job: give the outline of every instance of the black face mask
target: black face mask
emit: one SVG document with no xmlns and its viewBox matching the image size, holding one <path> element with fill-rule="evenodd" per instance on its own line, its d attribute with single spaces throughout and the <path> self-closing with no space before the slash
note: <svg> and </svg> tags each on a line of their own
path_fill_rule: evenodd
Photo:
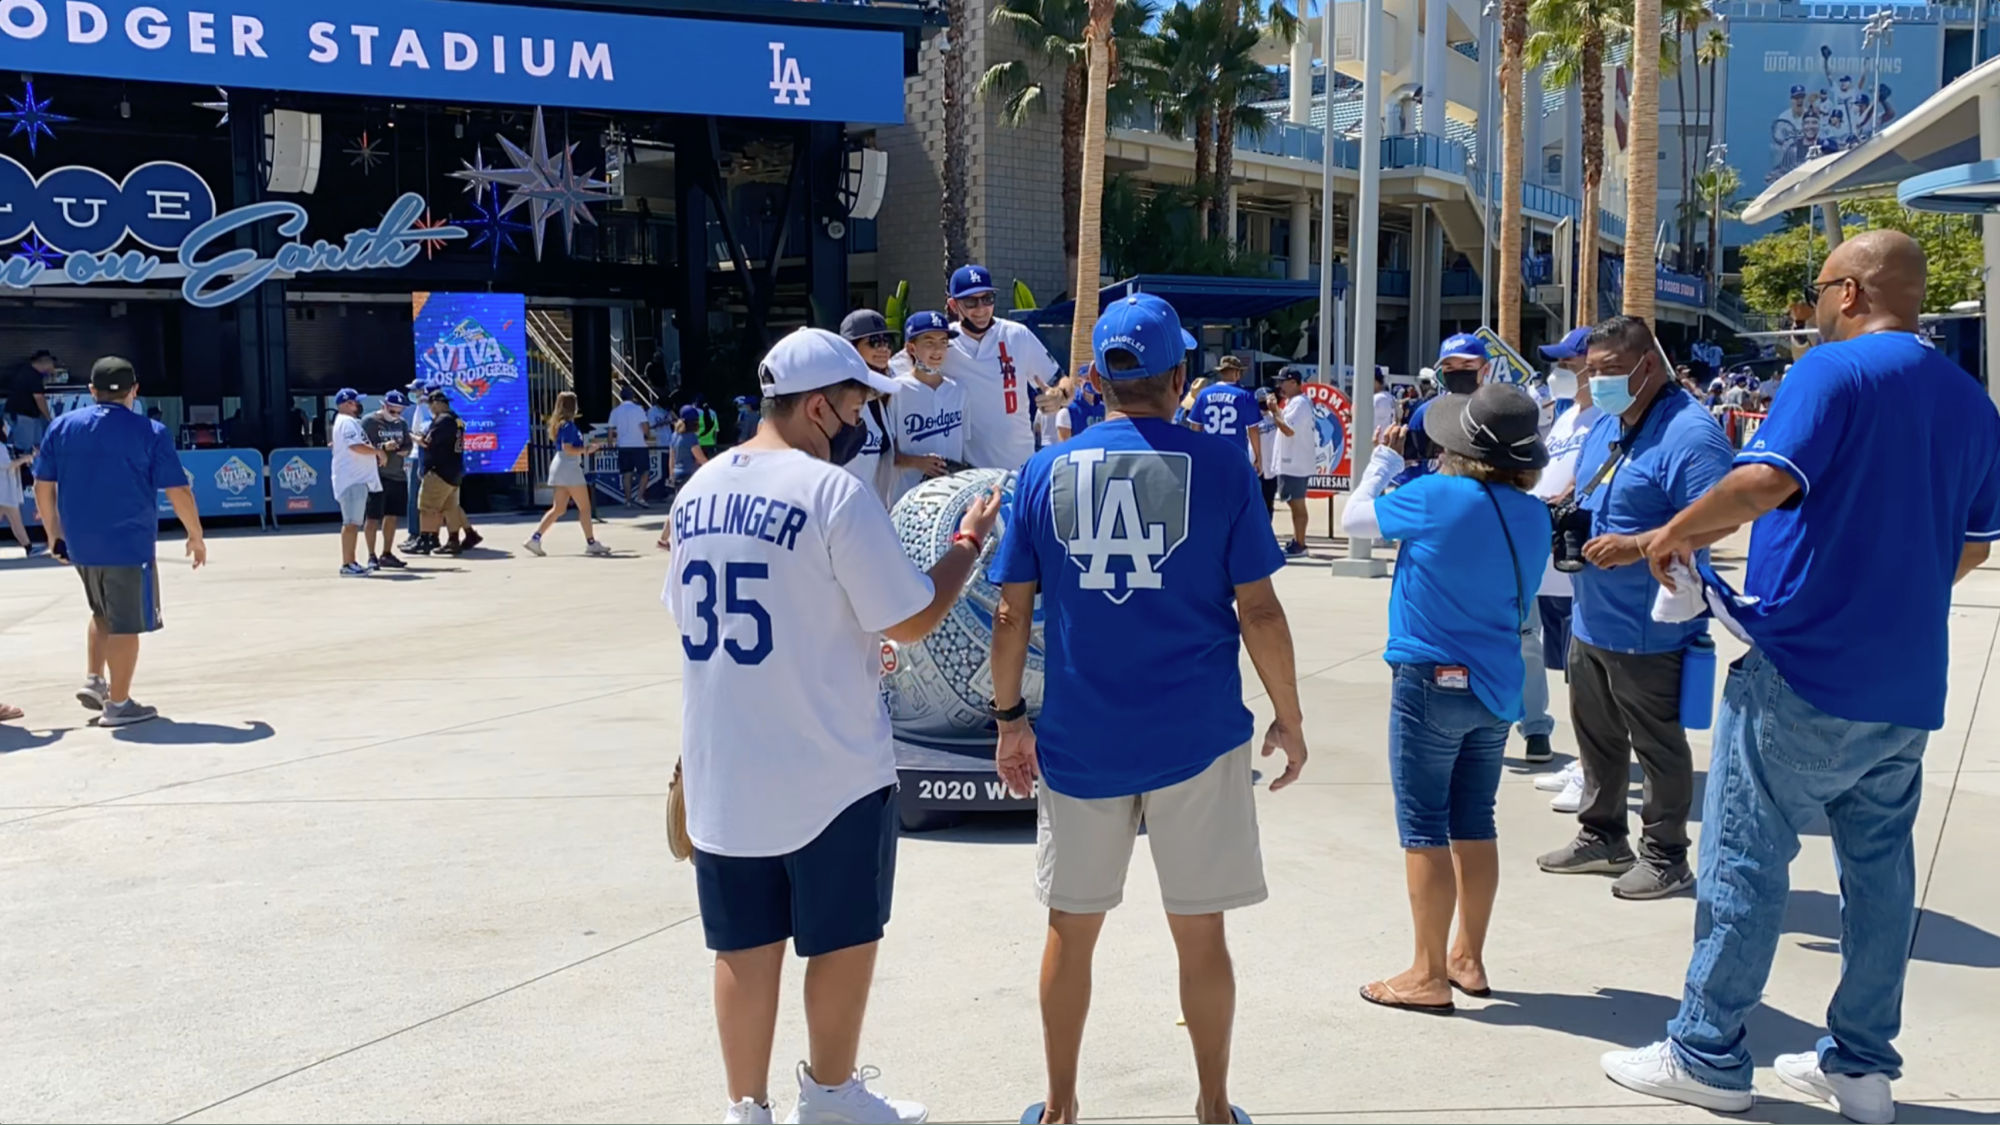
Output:
<svg viewBox="0 0 2000 1125">
<path fill-rule="evenodd" d="M 828 440 L 829 448 L 827 459 L 833 465 L 845 465 L 858 455 L 865 444 L 868 436 L 867 427 L 858 420 L 852 423 L 844 423 L 833 434 L 828 434 L 822 429 L 822 435 Z"/>
<path fill-rule="evenodd" d="M 1446 392 L 1453 394 L 1471 394 L 1479 387 L 1479 370 L 1439 372 L 1438 376 Z"/>
</svg>

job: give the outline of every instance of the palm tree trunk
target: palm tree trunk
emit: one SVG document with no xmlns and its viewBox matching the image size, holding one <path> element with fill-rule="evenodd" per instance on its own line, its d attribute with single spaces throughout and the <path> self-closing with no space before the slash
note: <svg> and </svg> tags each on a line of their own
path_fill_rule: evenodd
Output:
<svg viewBox="0 0 2000 1125">
<path fill-rule="evenodd" d="M 1079 371 L 1092 351 L 1091 343 L 1099 308 L 1103 189 L 1113 0 L 1090 0 L 1090 26 L 1086 36 L 1088 59 L 1087 104 L 1082 142 L 1081 201 L 1078 218 L 1079 239 L 1071 349 L 1071 371 Z"/>
<path fill-rule="evenodd" d="M 1582 144 L 1581 165 L 1583 192 L 1580 248 L 1577 275 L 1579 288 L 1577 306 L 1580 326 L 1595 324 L 1599 318 L 1598 298 L 1600 219 L 1604 155 L 1603 80 L 1604 37 L 1601 29 L 1594 27 L 1585 31 L 1580 53 L 1581 117 Z"/>
<path fill-rule="evenodd" d="M 1686 67 L 1684 58 L 1677 60 L 1676 73 L 1677 101 L 1677 126 L 1676 141 L 1680 178 L 1679 208 L 1677 218 L 1678 250 L 1680 257 L 1678 268 L 1686 271 L 1692 248 L 1691 195 L 1691 154 L 1686 143 L 1687 131 L 1687 108 Z M 1688 35 L 1684 16 L 1677 14 L 1674 40 L 1675 50 L 1680 51 L 1683 37 Z"/>
<path fill-rule="evenodd" d="M 1214 166 L 1214 134 L 1215 116 L 1212 109 L 1203 108 L 1196 117 L 1194 146 L 1195 164 L 1193 175 L 1199 218 L 1198 238 L 1206 239 L 1210 237 L 1213 220 L 1214 187 L 1212 170 Z"/>
<path fill-rule="evenodd" d="M 971 84 L 968 49 L 970 32 L 966 0 L 947 0 L 947 45 L 943 55 L 943 87 L 942 96 L 944 143 L 943 195 L 940 216 L 945 275 L 972 259 L 968 233 L 969 115 Z"/>
<path fill-rule="evenodd" d="M 1083 146 L 1088 93 L 1088 63 L 1078 62 L 1065 67 L 1061 113 L 1062 175 L 1064 229 L 1063 234 L 1067 279 L 1078 277 L 1079 221 L 1082 200 Z"/>
<path fill-rule="evenodd" d="M 1229 199 L 1233 184 L 1233 164 L 1235 131 L 1229 111 L 1237 95 L 1235 90 L 1226 91 L 1223 111 L 1218 117 L 1215 128 L 1214 189 L 1218 219 L 1215 228 L 1216 234 L 1228 245 L 1235 245 L 1236 231 L 1230 221 Z"/>
<path fill-rule="evenodd" d="M 1522 188 L 1524 180 L 1524 112 L 1523 51 L 1527 35 L 1526 0 L 1502 0 L 1500 88 L 1501 96 L 1502 177 L 1496 275 L 1488 284 L 1498 284 L 1496 333 L 1510 346 L 1519 350 L 1522 289 Z"/>
<path fill-rule="evenodd" d="M 1627 235 L 1624 246 L 1623 313 L 1652 323 L 1655 315 L 1656 277 L 1655 243 L 1657 219 L 1660 77 L 1659 30 L 1661 19 L 1660 0 L 1635 0 L 1632 21 L 1632 76 L 1627 178 Z"/>
</svg>

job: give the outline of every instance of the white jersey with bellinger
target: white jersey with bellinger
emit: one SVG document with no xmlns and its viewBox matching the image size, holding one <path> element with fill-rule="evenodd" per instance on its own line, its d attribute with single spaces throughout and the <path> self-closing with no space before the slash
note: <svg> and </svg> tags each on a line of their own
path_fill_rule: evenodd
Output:
<svg viewBox="0 0 2000 1125">
<path fill-rule="evenodd" d="M 1030 399 L 1056 375 L 1057 365 L 1030 328 L 1011 320 L 997 319 L 983 336 L 977 338 L 964 331 L 949 345 L 943 369 L 944 375 L 964 388 L 967 429 L 965 444 L 966 460 L 976 467 L 1018 470 L 1035 451 L 1034 431 L 1030 419 Z"/>
<path fill-rule="evenodd" d="M 798 450 L 731 450 L 700 468 L 675 498 L 670 517 L 671 567 L 661 596 L 678 624 L 683 673 L 682 756 L 689 834 L 696 847 L 710 854 L 753 857 L 786 855 L 808 844 L 854 801 L 897 782 L 891 727 L 880 693 L 880 632 L 925 610 L 933 595 L 932 582 L 909 562 L 885 509 L 852 474 Z"/>
</svg>

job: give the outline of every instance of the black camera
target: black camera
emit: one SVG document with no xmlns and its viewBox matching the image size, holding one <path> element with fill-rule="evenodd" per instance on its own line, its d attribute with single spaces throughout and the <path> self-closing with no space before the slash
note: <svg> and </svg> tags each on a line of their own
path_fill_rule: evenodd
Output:
<svg viewBox="0 0 2000 1125">
<path fill-rule="evenodd" d="M 1593 524 L 1591 512 L 1580 507 L 1572 500 L 1551 509 L 1552 529 L 1552 558 L 1554 569 L 1571 574 L 1585 568 L 1584 547 L 1592 537 Z"/>
</svg>

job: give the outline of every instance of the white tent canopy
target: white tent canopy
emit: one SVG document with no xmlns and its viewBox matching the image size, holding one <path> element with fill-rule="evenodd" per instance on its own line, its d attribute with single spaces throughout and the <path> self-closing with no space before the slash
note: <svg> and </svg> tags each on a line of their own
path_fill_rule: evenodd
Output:
<svg viewBox="0 0 2000 1125">
<path fill-rule="evenodd" d="M 1915 175 L 1980 160 L 1979 94 L 2000 88 L 2000 58 L 1991 59 L 1968 72 L 1855 148 L 1808 161 L 1778 179 L 1745 208 L 1742 218 L 1746 223 L 1762 223 L 1787 211 L 1852 196 L 1894 196 L 1896 184 Z"/>
</svg>

